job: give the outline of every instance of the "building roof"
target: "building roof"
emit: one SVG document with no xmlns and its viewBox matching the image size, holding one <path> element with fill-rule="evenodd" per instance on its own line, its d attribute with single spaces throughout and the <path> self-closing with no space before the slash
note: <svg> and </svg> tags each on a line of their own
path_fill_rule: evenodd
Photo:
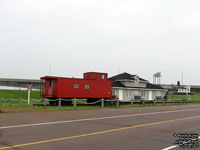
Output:
<svg viewBox="0 0 200 150">
<path fill-rule="evenodd" d="M 147 87 L 145 88 L 154 89 L 165 89 L 157 85 L 149 83 L 147 83 Z"/>
<path fill-rule="evenodd" d="M 0 82 L 31 82 L 40 83 L 40 80 L 34 79 L 22 79 L 8 78 L 0 78 Z"/>
<path fill-rule="evenodd" d="M 127 87 L 119 82 L 120 81 L 115 81 L 117 82 L 112 82 L 112 87 L 116 87 L 127 88 L 132 88 L 141 89 L 145 89 L 143 88 L 145 87 Z M 147 86 L 145 88 L 148 89 L 165 89 L 161 87 L 160 86 L 149 83 L 147 83 Z"/>
<path fill-rule="evenodd" d="M 116 82 L 112 82 L 112 87 L 125 87 L 123 84 L 118 81 L 114 81 Z"/>
<path fill-rule="evenodd" d="M 134 77 L 138 75 L 132 75 L 128 73 L 125 72 L 123 73 L 109 78 L 109 80 L 113 81 L 112 83 L 112 87 L 117 87 L 132 88 L 143 88 L 145 87 L 128 87 L 121 83 L 120 80 L 135 80 Z M 149 83 L 148 81 L 144 79 L 139 77 L 139 80 L 142 81 L 147 82 L 146 86 L 145 88 L 150 89 L 165 89 L 157 85 Z"/>
<path fill-rule="evenodd" d="M 126 72 L 120 74 L 109 78 L 109 80 L 113 81 L 120 80 L 125 80 L 123 79 L 130 80 L 135 80 L 134 77 L 138 76 L 136 75 L 132 75 Z M 144 79 L 139 77 L 139 80 L 142 81 L 143 81 L 147 82 L 148 81 Z"/>
</svg>

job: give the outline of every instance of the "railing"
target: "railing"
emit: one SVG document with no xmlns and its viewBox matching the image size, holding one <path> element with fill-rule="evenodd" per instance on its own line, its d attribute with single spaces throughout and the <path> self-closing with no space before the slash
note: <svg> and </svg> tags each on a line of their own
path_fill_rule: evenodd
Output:
<svg viewBox="0 0 200 150">
<path fill-rule="evenodd" d="M 77 108 L 77 106 L 88 105 L 97 105 L 103 108 L 107 106 L 113 106 L 120 107 L 118 106 L 125 104 L 123 103 L 128 104 L 132 107 L 136 104 L 144 105 L 147 104 L 151 105 L 150 104 L 154 105 L 158 104 L 162 104 L 164 105 L 168 103 L 169 104 L 186 104 L 191 103 L 195 104 L 196 103 L 200 103 L 200 99 L 188 99 L 170 100 L 163 100 L 165 99 L 159 100 L 148 100 L 140 99 L 136 100 L 132 99 L 128 101 L 123 102 L 118 99 L 111 100 L 105 99 L 101 99 L 97 101 L 89 103 L 76 98 L 69 100 L 59 98 L 52 101 L 58 100 L 58 109 L 61 110 L 62 106 L 62 101 L 72 101 L 73 103 L 73 104 L 69 106 L 73 106 L 73 109 L 76 110 Z M 27 100 L 21 98 L 17 99 L 14 99 L 10 98 L 6 99 L 0 98 L 0 107 L 2 107 L 5 103 L 8 107 L 13 105 L 21 107 L 24 106 L 24 103 L 28 103 L 27 102 Z M 47 103 L 47 101 L 51 101 L 52 100 L 44 99 L 31 99 L 29 107 L 30 105 L 30 107 L 39 106 L 37 105 L 41 106 L 45 109 L 49 106 Z M 26 105 L 27 106 L 28 104 Z"/>
</svg>

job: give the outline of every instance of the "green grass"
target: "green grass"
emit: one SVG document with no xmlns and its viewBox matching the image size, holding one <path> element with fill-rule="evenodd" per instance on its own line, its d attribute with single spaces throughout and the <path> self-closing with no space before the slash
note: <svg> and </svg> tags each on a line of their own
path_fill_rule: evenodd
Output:
<svg viewBox="0 0 200 150">
<path fill-rule="evenodd" d="M 4 111 L 0 110 L 0 113 L 4 113 Z"/>
<path fill-rule="evenodd" d="M 34 103 L 33 107 L 27 105 L 28 94 L 27 90 L 0 90 L 0 97 L 3 101 L 1 106 L 0 107 L 5 108 L 16 108 L 28 110 L 44 110 L 43 102 L 41 97 L 40 96 L 40 91 L 31 91 L 31 98 L 34 100 L 33 105 Z M 100 106 L 96 105 L 83 105 L 79 106 L 79 105 L 77 107 L 77 109 L 87 109 L 100 108 Z M 47 105 L 46 110 L 59 110 L 58 107 L 59 106 L 50 106 L 48 101 L 47 100 Z M 62 105 L 61 110 L 73 110 L 73 105 L 69 106 L 63 106 Z M 19 100 L 21 97 L 23 100 L 22 105 L 20 105 L 20 101 Z M 9 97 L 10 99 L 11 97 L 12 101 L 11 105 L 9 105 Z M 86 103 L 86 100 L 82 99 L 84 100 L 80 100 L 84 103 Z M 77 105 L 78 104 L 81 104 L 81 103 L 77 101 Z"/>
<path fill-rule="evenodd" d="M 31 98 L 34 99 L 34 103 L 33 107 L 27 105 L 27 98 L 28 92 L 25 90 L 0 90 L 0 98 L 2 98 L 4 100 L 2 104 L 0 106 L 0 113 L 5 112 L 4 109 L 7 108 L 23 110 L 44 110 L 43 103 L 43 102 L 40 96 L 40 91 L 31 91 Z M 160 103 L 155 104 L 157 105 L 147 104 L 142 105 L 138 104 L 134 104 L 133 107 L 141 107 L 158 106 L 162 106 L 181 105 L 185 105 L 185 103 L 173 103 L 175 104 L 169 103 L 164 104 Z M 102 107 L 99 105 L 80 105 L 81 103 L 77 101 L 77 110 L 82 109 L 97 109 Z M 190 96 L 189 104 L 193 104 L 194 100 L 198 101 L 199 104 L 200 96 L 199 94 L 194 94 L 196 95 Z M 58 106 L 50 106 L 48 101 L 47 104 L 46 110 L 59 110 Z M 175 100 L 181 100 L 186 98 L 186 96 L 178 95 L 174 95 L 173 98 Z M 73 110 L 73 105 L 69 105 L 71 106 L 63 106 L 62 105 L 61 110 Z M 122 108 L 131 107 L 131 105 L 129 104 L 124 104 L 119 106 Z M 116 104 L 111 106 L 105 106 L 105 108 L 117 108 Z M 12 101 L 11 105 L 9 105 L 9 100 L 10 96 L 14 101 Z M 19 100 L 21 98 L 24 100 L 22 104 L 21 106 Z M 172 95 L 168 95 L 168 100 L 170 100 L 172 99 Z M 80 100 L 85 103 L 86 103 L 86 100 Z"/>
<path fill-rule="evenodd" d="M 20 107 L 19 103 L 15 102 L 14 101 L 11 105 L 10 107 L 9 104 L 10 103 L 2 103 L 4 104 L 0 107 L 5 108 L 18 108 L 22 110 L 44 110 L 44 107 L 42 102 L 34 102 L 34 105 L 32 107 L 26 104 L 28 103 L 24 102 Z M 73 110 L 73 106 L 72 105 L 68 106 L 61 106 L 61 109 L 58 108 L 60 107 L 56 106 L 52 106 L 47 103 L 47 105 L 46 110 Z M 87 109 L 100 108 L 100 106 L 96 106 L 92 105 L 91 106 L 85 105 L 81 105 L 83 106 L 77 106 L 77 110 L 82 109 Z"/>
<path fill-rule="evenodd" d="M 3 108 L 12 108 L 22 110 L 44 110 L 43 103 L 44 102 L 34 102 L 34 103 L 33 107 L 27 105 L 27 102 L 23 102 L 21 106 L 20 107 L 19 102 L 12 102 L 11 106 L 10 107 L 8 102 L 4 102 L 1 106 Z M 173 103 L 166 103 L 164 104 L 160 103 L 155 104 L 157 105 L 149 104 L 151 105 L 147 104 L 142 105 L 138 104 L 134 104 L 133 107 L 145 107 L 160 106 L 164 106 L 181 105 L 188 105 L 185 103 L 177 103 L 171 104 Z M 84 109 L 99 109 L 102 107 L 99 105 L 77 105 L 77 110 Z M 47 101 L 47 105 L 46 110 L 59 110 L 59 107 L 57 106 L 50 106 Z M 62 106 L 60 110 L 73 110 L 73 105 L 69 105 L 71 106 Z M 127 108 L 132 106 L 129 104 L 124 104 L 119 106 L 121 107 L 119 108 Z M 116 104 L 111 106 L 105 106 L 105 108 L 117 108 Z M 192 101 L 187 104 L 193 104 L 193 101 Z M 197 103 L 198 102 L 194 103 L 197 104 Z M 14 109 L 13 111 L 15 111 Z M 199 102 L 198 103 L 199 105 Z"/>
<path fill-rule="evenodd" d="M 168 95 L 168 100 L 172 100 L 172 99 L 176 100 L 180 100 L 187 99 L 187 96 L 185 95 Z M 195 100 L 193 99 L 197 100 L 200 100 L 200 94 L 193 94 L 195 95 L 190 95 L 188 96 L 190 100 Z"/>
<path fill-rule="evenodd" d="M 0 98 L 7 99 L 9 99 L 11 97 L 13 99 L 19 99 L 21 97 L 23 99 L 27 99 L 28 95 L 28 91 L 26 90 L 0 90 Z M 40 91 L 31 91 L 31 98 L 36 99 L 41 99 L 40 96 Z"/>
</svg>

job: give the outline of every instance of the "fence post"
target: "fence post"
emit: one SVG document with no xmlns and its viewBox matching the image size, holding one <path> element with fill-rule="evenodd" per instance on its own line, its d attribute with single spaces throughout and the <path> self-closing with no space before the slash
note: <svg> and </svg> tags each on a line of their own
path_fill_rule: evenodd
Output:
<svg viewBox="0 0 200 150">
<path fill-rule="evenodd" d="M 153 100 L 153 105 L 157 104 L 156 103 L 156 99 Z"/>
<path fill-rule="evenodd" d="M 77 99 L 75 97 L 73 100 L 74 106 L 74 110 L 76 110 L 77 104 Z"/>
<path fill-rule="evenodd" d="M 165 104 L 165 100 L 163 100 L 162 102 L 163 106 Z"/>
<path fill-rule="evenodd" d="M 46 110 L 47 99 L 45 97 L 44 102 L 44 109 Z"/>
<path fill-rule="evenodd" d="M 31 97 L 31 107 L 33 107 L 33 99 Z"/>
<path fill-rule="evenodd" d="M 11 106 L 12 102 L 12 100 L 10 96 L 9 98 L 9 106 Z"/>
<path fill-rule="evenodd" d="M 133 98 L 131 98 L 131 107 L 133 107 Z"/>
<path fill-rule="evenodd" d="M 61 109 L 61 98 L 59 98 L 58 105 L 60 111 Z"/>
<path fill-rule="evenodd" d="M 2 98 L 0 96 L 0 107 L 2 104 Z"/>
<path fill-rule="evenodd" d="M 22 104 L 22 98 L 20 96 L 19 105 L 20 107 Z"/>
<path fill-rule="evenodd" d="M 117 100 L 117 107 L 119 107 L 119 97 Z"/>
<path fill-rule="evenodd" d="M 33 107 L 33 102 L 34 104 L 32 97 L 31 99 L 31 107 Z"/>
<path fill-rule="evenodd" d="M 101 106 L 103 109 L 104 105 L 104 99 L 102 97 L 101 102 Z"/>
<path fill-rule="evenodd" d="M 199 102 L 200 100 L 200 93 L 198 93 L 199 97 Z M 197 99 L 198 99 L 198 98 L 197 97 Z"/>
</svg>

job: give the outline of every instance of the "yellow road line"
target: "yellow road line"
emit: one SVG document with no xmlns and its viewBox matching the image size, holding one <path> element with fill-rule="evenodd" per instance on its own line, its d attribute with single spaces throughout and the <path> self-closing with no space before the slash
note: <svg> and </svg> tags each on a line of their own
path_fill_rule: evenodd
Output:
<svg viewBox="0 0 200 150">
<path fill-rule="evenodd" d="M 46 143 L 58 141 L 71 139 L 76 138 L 88 136 L 101 134 L 106 133 L 118 131 L 129 129 L 141 127 L 147 126 L 160 124 L 172 122 L 184 120 L 198 118 L 200 117 L 200 115 L 196 116 L 190 117 L 181 118 L 170 120 L 157 122 L 144 124 L 138 125 L 127 127 L 120 128 L 108 130 L 97 132 L 85 134 L 73 136 L 61 138 L 54 139 L 41 141 L 29 143 L 21 144 L 12 146 L 2 147 L 1 146 L 0 150 L 14 148 L 19 147 L 32 145 Z"/>
</svg>

